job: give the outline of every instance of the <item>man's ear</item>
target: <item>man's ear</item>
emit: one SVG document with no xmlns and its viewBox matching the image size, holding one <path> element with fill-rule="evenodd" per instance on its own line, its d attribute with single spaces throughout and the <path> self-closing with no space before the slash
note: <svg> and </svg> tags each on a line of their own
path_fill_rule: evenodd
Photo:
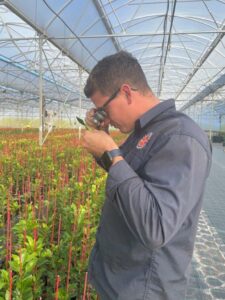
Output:
<svg viewBox="0 0 225 300">
<path fill-rule="evenodd" d="M 123 92 L 124 92 L 128 102 L 128 104 L 131 104 L 132 100 L 131 93 L 131 89 L 129 85 L 127 84 L 123 84 L 122 87 L 121 86 Z"/>
</svg>

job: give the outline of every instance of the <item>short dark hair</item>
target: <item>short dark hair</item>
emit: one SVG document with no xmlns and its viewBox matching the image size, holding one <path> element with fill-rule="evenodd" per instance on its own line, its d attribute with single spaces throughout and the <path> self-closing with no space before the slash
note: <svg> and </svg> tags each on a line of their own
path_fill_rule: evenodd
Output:
<svg viewBox="0 0 225 300">
<path fill-rule="evenodd" d="M 122 84 L 126 83 L 131 85 L 131 87 L 138 89 L 143 94 L 147 91 L 151 90 L 148 85 L 147 80 L 143 71 L 137 59 L 129 53 L 125 51 L 121 51 L 117 53 L 106 57 L 99 61 L 93 69 L 90 74 L 85 85 L 84 90 L 86 97 L 90 98 L 96 91 L 100 91 L 104 95 L 110 95 L 116 91 Z"/>
</svg>

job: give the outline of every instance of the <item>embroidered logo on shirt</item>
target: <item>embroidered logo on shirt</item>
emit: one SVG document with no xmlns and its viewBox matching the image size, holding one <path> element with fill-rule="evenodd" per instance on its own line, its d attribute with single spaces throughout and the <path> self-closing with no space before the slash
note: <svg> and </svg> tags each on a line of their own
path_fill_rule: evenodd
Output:
<svg viewBox="0 0 225 300">
<path fill-rule="evenodd" d="M 145 135 L 145 136 L 140 139 L 136 147 L 137 149 L 141 149 L 145 147 L 146 143 L 147 144 L 151 137 L 153 133 L 151 132 Z"/>
</svg>

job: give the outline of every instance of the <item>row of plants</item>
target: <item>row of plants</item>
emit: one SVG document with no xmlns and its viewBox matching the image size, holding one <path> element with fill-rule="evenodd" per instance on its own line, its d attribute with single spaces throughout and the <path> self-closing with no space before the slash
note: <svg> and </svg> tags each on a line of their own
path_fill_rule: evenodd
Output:
<svg viewBox="0 0 225 300">
<path fill-rule="evenodd" d="M 82 148 L 77 137 L 77 133 L 73 130 L 59 130 L 52 134 L 45 145 L 41 149 L 38 145 L 38 137 L 36 132 L 31 130 L 22 133 L 15 130 L 10 133 L 4 129 L 1 133 L 0 150 L 0 199 L 1 203 L 0 210 L 0 300 L 7 299 L 25 300 L 36 299 L 96 299 L 96 295 L 87 283 L 87 265 L 89 254 L 95 240 L 95 234 L 99 219 L 104 196 L 106 174 Z"/>
</svg>

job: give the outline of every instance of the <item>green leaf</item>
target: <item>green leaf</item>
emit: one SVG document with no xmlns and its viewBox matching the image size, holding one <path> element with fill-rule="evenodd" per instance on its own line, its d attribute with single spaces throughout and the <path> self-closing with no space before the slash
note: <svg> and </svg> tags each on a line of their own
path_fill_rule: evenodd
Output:
<svg viewBox="0 0 225 300">
<path fill-rule="evenodd" d="M 43 251 L 41 255 L 41 257 L 52 257 L 52 253 L 50 249 L 47 249 Z"/>
<path fill-rule="evenodd" d="M 83 121 L 85 120 L 80 119 L 82 118 L 76 117 L 77 121 L 87 129 L 88 129 L 88 128 L 85 122 Z"/>
<path fill-rule="evenodd" d="M 6 282 L 0 282 L 0 291 L 6 284 Z"/>
<path fill-rule="evenodd" d="M 20 265 L 15 261 L 10 261 L 9 263 L 11 268 L 12 268 L 13 271 L 19 273 L 20 271 Z"/>
<path fill-rule="evenodd" d="M 8 289 L 5 294 L 5 300 L 10 300 L 10 297 Z"/>
<path fill-rule="evenodd" d="M 23 299 L 29 300 L 33 300 L 34 299 L 33 294 L 33 292 L 31 288 L 30 288 L 24 293 L 23 294 Z"/>
<path fill-rule="evenodd" d="M 9 275 L 7 271 L 3 269 L 2 271 L 1 269 L 1 277 L 0 278 L 3 279 L 7 284 L 9 281 Z"/>
<path fill-rule="evenodd" d="M 30 275 L 23 278 L 25 279 L 22 280 L 22 284 L 24 291 L 26 288 L 30 288 L 32 286 L 33 282 L 33 277 L 34 276 Z"/>
<path fill-rule="evenodd" d="M 20 260 L 18 255 L 12 254 L 12 260 L 18 264 L 19 266 L 20 264 Z"/>
<path fill-rule="evenodd" d="M 34 239 L 32 237 L 28 236 L 26 237 L 27 239 L 27 245 L 31 247 L 33 250 L 34 246 Z"/>
<path fill-rule="evenodd" d="M 34 258 L 26 264 L 25 269 L 25 273 L 29 273 L 32 272 L 32 271 L 36 265 L 37 261 L 37 258 Z"/>
</svg>

